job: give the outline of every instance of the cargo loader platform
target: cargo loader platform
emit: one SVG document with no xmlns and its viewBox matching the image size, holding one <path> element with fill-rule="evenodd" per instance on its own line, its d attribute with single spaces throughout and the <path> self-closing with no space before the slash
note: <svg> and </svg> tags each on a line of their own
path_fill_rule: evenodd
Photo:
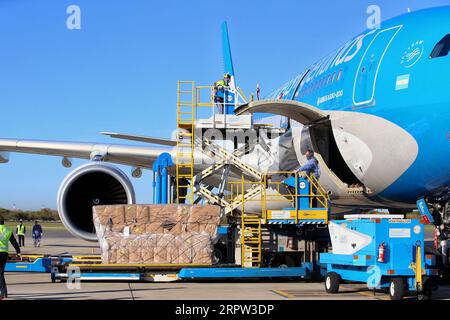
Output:
<svg viewBox="0 0 450 320">
<path fill-rule="evenodd" d="M 10 254 L 6 263 L 5 272 L 26 272 L 47 273 L 51 273 L 52 269 L 52 266 L 57 265 L 74 262 L 98 262 L 101 256 L 75 256 L 67 254 L 55 255 L 25 255 Z"/>
<path fill-rule="evenodd" d="M 314 268 L 313 263 L 304 263 L 302 267 L 284 268 L 243 268 L 238 265 L 178 265 L 174 264 L 146 265 L 89 264 L 85 265 L 81 264 L 68 264 L 54 267 L 51 273 L 51 278 L 52 282 L 60 281 L 62 282 L 66 281 L 70 278 L 82 281 L 127 281 L 150 282 L 194 281 L 199 280 L 239 279 L 290 278 L 309 279 Z"/>
</svg>

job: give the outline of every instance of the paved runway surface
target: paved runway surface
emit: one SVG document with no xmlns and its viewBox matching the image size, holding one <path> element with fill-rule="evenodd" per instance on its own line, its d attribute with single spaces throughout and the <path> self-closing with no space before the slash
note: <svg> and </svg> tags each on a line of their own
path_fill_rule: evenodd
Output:
<svg viewBox="0 0 450 320">
<path fill-rule="evenodd" d="M 87 282 L 82 282 L 79 289 L 69 289 L 66 283 L 51 283 L 50 274 L 14 273 L 7 273 L 6 278 L 8 283 L 9 299 L 52 299 L 56 300 L 89 299 L 108 299 L 127 300 L 131 299 L 174 300 L 190 299 L 199 300 L 244 300 L 257 299 L 280 300 L 301 300 L 305 299 L 324 300 L 340 299 L 345 300 L 389 300 L 388 295 L 381 292 L 374 294 L 361 284 L 343 284 L 339 294 L 331 295 L 325 292 L 323 283 L 313 283 L 301 281 L 265 282 L 258 281 L 218 282 L 177 282 L 167 283 Z M 54 230 L 48 229 L 41 248 L 33 248 L 31 239 L 28 238 L 23 253 L 36 253 L 57 254 L 66 252 L 72 254 L 99 254 L 98 244 L 83 241 L 73 237 L 67 232 L 56 226 Z M 434 299 L 450 299 L 450 286 L 443 286 L 435 294 Z"/>
<path fill-rule="evenodd" d="M 132 283 L 122 282 L 118 283 L 96 282 L 82 282 L 80 289 L 69 289 L 66 283 L 51 283 L 49 274 L 39 274 L 7 273 L 7 279 L 10 300 L 33 299 L 70 300 L 89 299 L 138 300 L 183 300 L 187 299 L 200 300 L 326 300 L 389 300 L 388 295 L 381 292 L 374 293 L 366 289 L 364 285 L 356 284 L 345 284 L 341 286 L 340 293 L 332 295 L 325 292 L 323 283 L 293 282 L 194 282 L 150 283 Z M 439 289 L 436 293 L 434 299 L 450 299 L 450 287 L 445 286 Z"/>
</svg>

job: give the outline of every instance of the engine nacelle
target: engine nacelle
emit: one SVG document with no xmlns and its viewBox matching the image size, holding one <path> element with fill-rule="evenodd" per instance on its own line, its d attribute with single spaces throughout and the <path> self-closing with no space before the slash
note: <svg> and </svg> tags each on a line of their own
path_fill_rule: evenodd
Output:
<svg viewBox="0 0 450 320">
<path fill-rule="evenodd" d="M 58 192 L 57 204 L 60 217 L 66 228 L 75 236 L 82 239 L 90 241 L 97 241 L 92 216 L 92 207 L 96 205 L 131 204 L 135 203 L 135 196 L 134 189 L 129 179 L 121 170 L 114 166 L 106 163 L 89 163 L 79 167 L 68 174 L 62 183 Z"/>
</svg>

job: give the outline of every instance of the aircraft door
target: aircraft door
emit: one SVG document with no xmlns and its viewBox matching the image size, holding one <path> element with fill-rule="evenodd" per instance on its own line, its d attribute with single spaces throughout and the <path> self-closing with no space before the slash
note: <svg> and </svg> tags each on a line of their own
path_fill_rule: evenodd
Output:
<svg viewBox="0 0 450 320">
<path fill-rule="evenodd" d="M 378 74 L 383 59 L 390 45 L 402 26 L 397 26 L 379 31 L 373 39 L 362 58 L 356 74 L 353 93 L 353 102 L 356 107 L 372 103 L 374 99 Z"/>
</svg>

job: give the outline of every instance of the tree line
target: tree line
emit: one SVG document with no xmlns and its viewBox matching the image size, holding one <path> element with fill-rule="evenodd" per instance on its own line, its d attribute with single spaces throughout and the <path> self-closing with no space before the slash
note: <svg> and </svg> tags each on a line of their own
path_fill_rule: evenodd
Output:
<svg viewBox="0 0 450 320">
<path fill-rule="evenodd" d="M 36 220 L 45 221 L 59 221 L 60 219 L 58 214 L 56 210 L 53 210 L 46 208 L 41 209 L 36 211 L 28 210 L 11 210 L 0 208 L 0 215 L 4 217 L 4 219 L 8 221 L 19 220 L 21 219 L 25 221 L 32 221 Z"/>
</svg>

